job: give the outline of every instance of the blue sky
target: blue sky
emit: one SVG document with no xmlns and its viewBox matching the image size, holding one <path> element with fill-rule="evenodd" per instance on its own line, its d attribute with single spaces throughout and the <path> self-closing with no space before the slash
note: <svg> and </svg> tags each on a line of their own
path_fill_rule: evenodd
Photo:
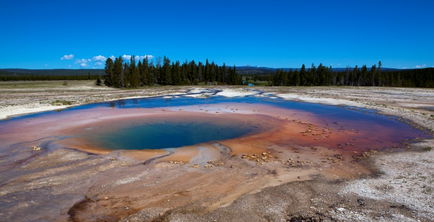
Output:
<svg viewBox="0 0 434 222">
<path fill-rule="evenodd" d="M 160 57 L 167 56 L 173 60 L 198 60 L 203 61 L 207 58 L 216 62 L 229 64 L 276 67 L 298 67 L 302 64 L 321 63 L 335 67 L 342 67 L 366 64 L 371 65 L 381 60 L 386 67 L 407 68 L 434 66 L 434 0 L 335 0 L 259 1 L 193 0 L 177 1 L 103 1 L 89 0 L 85 1 L 39 0 L 22 1 L 18 0 L 0 0 L 0 68 L 101 68 L 100 61 L 109 56 L 131 55 Z"/>
</svg>

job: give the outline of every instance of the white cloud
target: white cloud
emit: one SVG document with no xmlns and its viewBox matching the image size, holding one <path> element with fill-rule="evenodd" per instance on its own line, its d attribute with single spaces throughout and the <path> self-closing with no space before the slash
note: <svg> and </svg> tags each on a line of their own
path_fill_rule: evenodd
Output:
<svg viewBox="0 0 434 222">
<path fill-rule="evenodd" d="M 98 56 L 95 56 L 91 59 L 94 61 L 100 62 L 104 62 L 108 59 L 106 57 L 101 55 L 96 55 Z"/>
<path fill-rule="evenodd" d="M 70 60 L 74 58 L 74 55 L 72 54 L 68 54 L 64 55 L 59 59 L 64 60 Z"/>
<path fill-rule="evenodd" d="M 102 55 L 96 55 L 98 56 L 94 56 L 91 58 L 84 58 L 75 60 L 75 62 L 77 65 L 78 63 L 80 67 L 91 67 L 95 68 L 103 66 L 107 58 L 108 57 L 106 57 Z"/>
<path fill-rule="evenodd" d="M 75 64 L 77 64 L 81 67 L 88 67 L 99 68 L 103 66 L 107 59 L 108 58 L 115 59 L 115 56 L 111 55 L 110 57 L 107 57 L 103 55 L 97 55 L 90 58 L 79 58 L 75 59 Z M 154 57 L 153 55 L 143 55 L 139 56 L 134 56 L 135 60 L 137 61 L 142 60 L 146 58 L 151 59 L 155 58 Z M 70 60 L 74 58 L 74 55 L 70 54 L 71 55 L 65 55 L 60 59 L 65 60 Z M 132 55 L 129 55 L 125 54 L 121 56 L 124 60 L 125 62 L 129 61 L 132 57 Z"/>
<path fill-rule="evenodd" d="M 122 58 L 125 60 L 130 60 L 131 59 L 131 55 L 124 55 L 126 54 L 122 55 Z"/>
<path fill-rule="evenodd" d="M 122 58 L 125 60 L 130 60 L 131 59 L 131 55 L 124 55 L 126 54 L 122 55 Z"/>
<path fill-rule="evenodd" d="M 135 56 L 135 59 L 138 60 L 142 60 L 146 58 L 150 60 L 151 59 L 155 56 L 152 55 L 145 55 L 141 56 Z"/>
<path fill-rule="evenodd" d="M 142 55 L 140 56 L 134 56 L 135 60 L 137 61 L 142 60 L 146 58 L 151 59 L 155 56 L 151 55 Z M 125 60 L 129 60 L 128 61 L 132 58 L 132 55 L 128 55 L 124 54 L 123 56 L 122 54 L 122 58 Z"/>
<path fill-rule="evenodd" d="M 419 69 L 420 68 L 425 68 L 428 66 L 425 64 L 421 64 L 423 65 L 417 65 L 414 67 Z"/>
<path fill-rule="evenodd" d="M 77 59 L 76 62 L 79 63 L 86 63 L 91 61 L 91 59 Z"/>
<path fill-rule="evenodd" d="M 91 59 L 77 59 L 76 62 L 78 64 L 82 67 L 87 67 L 89 62 L 91 62 Z"/>
</svg>

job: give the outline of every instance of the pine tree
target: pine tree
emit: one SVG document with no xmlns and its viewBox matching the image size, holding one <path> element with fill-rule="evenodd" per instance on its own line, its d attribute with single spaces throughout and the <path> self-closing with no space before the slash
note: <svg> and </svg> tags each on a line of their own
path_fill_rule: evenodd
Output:
<svg viewBox="0 0 434 222">
<path fill-rule="evenodd" d="M 160 74 L 162 78 L 161 84 L 165 85 L 169 85 L 172 84 L 171 75 L 171 67 L 170 60 L 166 57 L 164 57 L 163 61 L 163 65 L 161 69 L 161 73 Z"/>
<path fill-rule="evenodd" d="M 305 86 L 307 85 L 308 80 L 306 74 L 306 69 L 304 64 L 302 64 L 302 66 L 300 70 L 300 85 Z"/>
<path fill-rule="evenodd" d="M 297 71 L 297 69 L 294 73 L 293 84 L 295 86 L 299 86 L 300 84 L 301 79 L 300 76 L 300 72 Z"/>
<path fill-rule="evenodd" d="M 106 60 L 105 69 L 105 74 L 106 74 L 104 78 L 104 84 L 107 86 L 113 86 L 113 70 L 114 66 L 113 61 L 111 58 L 109 58 Z"/>
<path fill-rule="evenodd" d="M 123 87 L 123 61 L 122 57 L 118 57 L 120 58 L 116 58 L 113 65 L 113 86 L 119 88 Z"/>
<path fill-rule="evenodd" d="M 140 86 L 140 76 L 138 68 L 136 65 L 135 56 L 132 56 L 130 62 L 129 72 L 130 74 L 130 87 L 132 88 L 136 88 Z"/>
</svg>

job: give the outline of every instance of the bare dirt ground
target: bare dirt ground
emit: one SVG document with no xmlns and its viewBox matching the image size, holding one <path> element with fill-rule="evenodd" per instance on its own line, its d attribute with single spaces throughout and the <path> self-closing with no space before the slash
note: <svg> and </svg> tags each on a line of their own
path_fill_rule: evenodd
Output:
<svg viewBox="0 0 434 222">
<path fill-rule="evenodd" d="M 170 95 L 180 93 L 185 93 L 186 87 L 153 87 L 137 90 L 124 90 L 95 86 L 94 81 L 19 81 L 15 82 L 0 82 L 0 120 L 11 115 L 15 115 L 65 108 L 69 106 L 96 102 L 113 100 L 125 98 L 144 97 L 166 95 Z"/>
<path fill-rule="evenodd" d="M 340 175 L 317 173 L 321 170 L 338 173 L 339 165 L 317 166 L 313 172 L 311 167 L 301 164 L 288 163 L 283 173 L 279 160 L 256 164 L 247 157 L 234 156 L 226 146 L 216 144 L 213 153 L 209 154 L 199 147 L 202 156 L 218 156 L 218 160 L 192 162 L 188 164 L 172 159 L 147 165 L 114 152 L 101 156 L 69 149 L 50 149 L 38 151 L 21 147 L 14 147 L 6 152 L 15 152 L 14 159 L 9 159 L 5 151 L 0 152 L 0 221 L 207 221 L 431 221 L 434 214 L 434 163 L 434 140 L 427 140 L 409 146 L 407 151 L 396 153 L 367 153 L 356 160 L 348 159 L 356 171 L 366 172 L 358 176 L 345 177 Z M 168 87 L 155 87 L 133 90 L 124 90 L 93 86 L 93 81 L 51 81 L 47 82 L 14 82 L 0 83 L 0 118 L 27 113 L 63 108 L 74 105 L 127 98 L 181 94 L 201 87 L 178 86 Z M 384 114 L 397 116 L 424 129 L 434 130 L 434 89 L 345 87 L 259 87 L 253 88 L 288 99 L 338 105 L 349 105 L 374 109 Z M 256 93 L 251 88 L 229 87 L 212 87 L 223 89 L 222 96 L 239 96 Z M 272 154 L 280 157 L 293 154 Z M 324 151 L 329 156 L 335 155 Z"/>
</svg>

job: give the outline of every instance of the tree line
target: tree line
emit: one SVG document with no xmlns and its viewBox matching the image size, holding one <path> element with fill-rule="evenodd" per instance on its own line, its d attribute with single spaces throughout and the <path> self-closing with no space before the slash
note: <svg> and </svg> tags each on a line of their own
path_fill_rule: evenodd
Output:
<svg viewBox="0 0 434 222">
<path fill-rule="evenodd" d="M 365 65 L 360 68 L 356 66 L 353 68 L 348 68 L 342 71 L 336 71 L 331 67 L 327 67 L 321 64 L 317 66 L 313 65 L 307 69 L 304 64 L 300 69 L 287 70 L 289 71 L 279 70 L 272 74 L 253 77 L 254 80 L 264 80 L 269 82 L 269 85 L 278 86 L 381 86 L 404 87 L 434 87 L 434 68 L 405 70 L 382 70 L 382 65 L 380 61 L 378 64 L 373 65 L 369 68 Z"/>
<path fill-rule="evenodd" d="M 167 57 L 151 61 L 146 58 L 141 61 L 136 62 L 133 56 L 128 62 L 119 57 L 114 59 L 106 59 L 105 70 L 99 69 L 77 70 L 73 69 L 39 70 L 0 69 L 0 81 L 35 80 L 95 80 L 98 85 L 104 84 L 108 86 L 122 88 L 133 88 L 151 85 L 181 85 L 210 84 L 223 84 L 236 85 L 252 83 L 275 86 L 380 86 L 403 87 L 425 87 L 434 88 L 434 68 L 395 70 L 382 68 L 381 62 L 370 67 L 366 66 L 342 69 L 334 69 L 321 64 L 317 66 L 311 65 L 308 69 L 304 64 L 298 69 L 274 70 L 270 68 L 265 72 L 261 73 L 253 71 L 238 73 L 236 68 L 216 64 L 207 60 L 203 63 L 193 61 L 181 63 L 177 61 L 172 63 Z"/>
<path fill-rule="evenodd" d="M 165 56 L 161 62 L 158 58 L 155 63 L 146 58 L 140 61 L 136 61 L 133 55 L 130 60 L 126 61 L 121 57 L 113 59 L 109 58 L 106 60 L 105 69 L 104 84 L 108 86 L 120 88 L 134 88 L 151 85 L 195 85 L 200 83 L 215 84 L 221 84 L 238 85 L 242 83 L 241 76 L 237 74 L 235 66 L 233 67 L 229 67 L 224 64 L 220 66 L 207 60 L 204 64 L 200 62 L 197 63 L 193 61 L 181 63 L 178 61 L 172 62 Z"/>
</svg>

